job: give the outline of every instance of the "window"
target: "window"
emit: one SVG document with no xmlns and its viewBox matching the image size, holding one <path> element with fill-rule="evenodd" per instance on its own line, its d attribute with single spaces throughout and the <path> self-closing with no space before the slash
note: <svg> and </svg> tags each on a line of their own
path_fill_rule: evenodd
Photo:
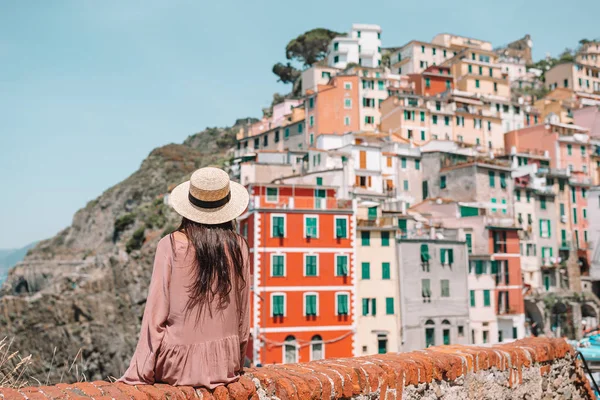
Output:
<svg viewBox="0 0 600 400">
<path fill-rule="evenodd" d="M 450 117 L 448 116 L 444 116 L 444 122 L 445 126 L 449 126 L 450 124 Z"/>
<path fill-rule="evenodd" d="M 425 46 L 421 46 L 421 53 L 423 53 L 424 55 L 425 51 Z"/>
<path fill-rule="evenodd" d="M 381 90 L 385 90 L 385 86 L 384 81 L 380 81 L 382 80 L 378 81 L 378 89 Z"/>
<path fill-rule="evenodd" d="M 437 125 L 438 120 L 438 116 L 437 115 L 433 115 L 432 118 L 432 123 L 435 125 Z"/>
<path fill-rule="evenodd" d="M 468 251 L 468 254 L 472 254 L 472 234 L 470 233 L 468 233 L 464 236 L 466 236 L 466 243 Z"/>
<path fill-rule="evenodd" d="M 468 73 L 471 74 L 472 72 L 472 65 L 468 65 Z"/>
<path fill-rule="evenodd" d="M 286 337 L 284 347 L 284 363 L 286 364 L 293 363 L 297 363 L 298 359 L 298 354 L 297 345 L 295 337 L 290 335 Z"/>
<path fill-rule="evenodd" d="M 344 107 L 347 109 L 351 109 L 352 107 L 352 99 L 348 98 L 346 99 L 344 99 Z"/>
<path fill-rule="evenodd" d="M 577 213 L 577 209 L 575 206 L 573 209 L 573 223 L 576 224 L 578 223 Z"/>
<path fill-rule="evenodd" d="M 420 249 L 421 263 L 422 261 L 423 269 L 424 271 L 429 272 L 429 262 L 431 258 L 430 254 L 429 253 L 429 248 L 427 244 L 421 244 Z"/>
<path fill-rule="evenodd" d="M 285 294 L 281 293 L 273 293 L 271 296 L 271 316 L 276 317 L 281 317 L 285 316 Z"/>
<path fill-rule="evenodd" d="M 317 294 L 315 293 L 307 293 L 305 294 L 304 295 L 304 315 L 307 316 L 317 316 L 318 314 L 318 307 Z"/>
<path fill-rule="evenodd" d="M 527 203 L 530 203 L 531 197 L 531 193 L 528 191 L 526 191 L 526 199 Z"/>
<path fill-rule="evenodd" d="M 274 134 L 274 142 L 277 143 L 279 142 L 280 138 L 280 134 L 279 130 L 276 130 Z"/>
<path fill-rule="evenodd" d="M 568 155 L 572 155 L 572 146 L 571 144 L 567 144 L 567 151 Z"/>
<path fill-rule="evenodd" d="M 574 187 L 571 188 L 572 202 L 575 203 L 576 203 L 576 188 Z"/>
<path fill-rule="evenodd" d="M 495 187 L 495 172 L 493 171 L 488 171 L 489 182 L 489 186 L 492 188 Z"/>
<path fill-rule="evenodd" d="M 442 321 L 443 331 L 443 344 L 446 345 L 450 345 L 450 323 L 448 320 L 444 320 Z"/>
<path fill-rule="evenodd" d="M 374 124 L 375 122 L 375 118 L 372 116 L 365 116 L 365 124 Z"/>
<path fill-rule="evenodd" d="M 586 154 L 586 150 L 585 146 L 581 145 L 583 146 L 580 146 L 580 148 L 581 156 L 585 156 Z"/>
<path fill-rule="evenodd" d="M 368 210 L 368 220 L 372 221 L 377 219 L 377 208 L 376 206 L 374 207 L 369 207 Z"/>
<path fill-rule="evenodd" d="M 546 210 L 547 208 L 546 202 L 546 198 L 543 196 L 541 196 L 540 199 L 540 206 L 542 210 Z"/>
<path fill-rule="evenodd" d="M 347 238 L 347 218 L 343 217 L 337 217 L 335 218 L 336 230 L 336 238 Z"/>
<path fill-rule="evenodd" d="M 383 280 L 387 280 L 391 279 L 391 274 L 390 263 L 388 262 L 383 262 L 382 265 L 382 278 Z"/>
<path fill-rule="evenodd" d="M 482 75 L 483 73 L 483 67 L 481 66 L 480 65 L 478 69 L 479 71 L 479 75 Z"/>
<path fill-rule="evenodd" d="M 407 167 L 407 159 L 403 157 L 402 159 L 401 157 L 401 167 L 402 169 L 406 169 Z"/>
<path fill-rule="evenodd" d="M 477 80 L 475 80 L 475 86 L 476 88 L 480 88 L 480 82 L 477 78 Z"/>
<path fill-rule="evenodd" d="M 415 160 L 415 170 L 420 170 L 420 160 L 416 159 Z"/>
<path fill-rule="evenodd" d="M 362 262 L 361 265 L 361 279 L 367 280 L 370 279 L 370 263 L 368 262 Z"/>
<path fill-rule="evenodd" d="M 269 203 L 276 203 L 278 202 L 279 192 L 278 188 L 267 188 L 266 191 L 266 202 Z"/>
<path fill-rule="evenodd" d="M 345 126 L 349 126 L 350 124 L 350 117 L 346 116 L 345 118 L 344 116 L 344 124 Z"/>
<path fill-rule="evenodd" d="M 263 146 L 266 146 L 264 147 L 268 146 L 268 135 L 265 135 L 263 138 Z"/>
<path fill-rule="evenodd" d="M 493 89 L 496 93 L 498 90 L 497 82 L 494 82 L 493 85 Z"/>
<path fill-rule="evenodd" d="M 370 246 L 370 232 L 368 231 L 361 231 L 361 245 L 364 246 Z"/>
<path fill-rule="evenodd" d="M 422 183 L 422 198 L 424 199 L 428 198 L 428 182 L 425 180 L 423 180 Z"/>
<path fill-rule="evenodd" d="M 284 133 L 284 139 L 285 139 L 289 138 L 290 134 L 290 128 L 288 127 L 289 128 L 285 128 Z"/>
<path fill-rule="evenodd" d="M 450 281 L 446 279 L 442 279 L 440 282 L 441 286 L 441 297 L 450 297 Z"/>
<path fill-rule="evenodd" d="M 495 198 L 491 198 L 491 203 L 496 204 L 496 202 L 497 202 Z M 497 210 L 497 208 L 492 208 L 491 210 L 492 212 L 496 212 Z"/>
<path fill-rule="evenodd" d="M 381 246 L 385 247 L 389 247 L 390 243 L 390 233 L 386 231 L 382 231 L 381 234 Z"/>
<path fill-rule="evenodd" d="M 271 256 L 271 276 L 274 277 L 281 277 L 285 276 L 285 255 L 273 254 Z"/>
<path fill-rule="evenodd" d="M 507 235 L 506 231 L 493 231 L 493 247 L 494 253 L 506 253 L 507 247 Z"/>
<path fill-rule="evenodd" d="M 317 217 L 310 217 L 306 216 L 304 221 L 305 225 L 305 231 L 304 229 L 305 237 L 308 238 L 318 238 L 318 221 Z"/>
<path fill-rule="evenodd" d="M 349 90 L 353 89 L 352 88 L 352 83 L 350 82 L 345 82 L 344 85 L 344 89 Z"/>
<path fill-rule="evenodd" d="M 430 283 L 430 279 L 421 279 L 422 287 L 422 293 L 423 301 L 426 302 L 430 302 L 431 292 Z"/>
<path fill-rule="evenodd" d="M 431 83 L 430 78 L 425 78 L 425 86 L 426 88 L 430 88 L 431 87 Z"/>
<path fill-rule="evenodd" d="M 445 189 L 446 187 L 446 176 L 442 175 L 444 176 L 440 176 L 440 187 L 441 189 Z"/>
<path fill-rule="evenodd" d="M 453 249 L 446 249 L 442 248 L 441 250 L 440 248 L 440 261 L 442 265 L 443 265 L 447 264 L 451 266 L 452 265 L 454 260 L 453 257 Z"/>
<path fill-rule="evenodd" d="M 404 191 L 408 191 L 409 189 L 409 182 L 408 180 L 404 180 L 403 183 L 403 187 Z"/>
<path fill-rule="evenodd" d="M 283 216 L 279 216 L 273 215 L 271 219 L 272 229 L 271 235 L 275 238 L 281 238 L 285 237 L 285 217 Z"/>
<path fill-rule="evenodd" d="M 474 290 L 470 290 L 470 305 L 471 307 L 475 307 L 476 305 L 475 292 Z"/>
<path fill-rule="evenodd" d="M 338 293 L 336 296 L 336 307 L 337 315 L 348 315 L 348 294 L 344 293 Z"/>
<path fill-rule="evenodd" d="M 310 355 L 310 359 L 311 361 L 324 359 L 324 343 L 322 337 L 319 335 L 314 335 L 311 340 Z"/>
<path fill-rule="evenodd" d="M 392 297 L 387 297 L 386 300 L 386 315 L 393 315 L 394 313 L 394 298 Z"/>
<path fill-rule="evenodd" d="M 413 135 L 412 134 L 412 130 L 409 129 L 407 133 L 407 137 L 408 139 L 412 139 Z"/>
<path fill-rule="evenodd" d="M 336 276 L 348 276 L 348 256 L 346 255 L 336 255 Z"/>
<path fill-rule="evenodd" d="M 312 109 L 314 106 L 314 97 L 310 97 L 309 100 L 309 109 Z"/>
<path fill-rule="evenodd" d="M 515 190 L 516 200 L 518 202 L 520 202 L 521 198 L 521 194 L 520 190 Z"/>
<path fill-rule="evenodd" d="M 581 194 L 582 198 L 587 198 L 587 192 L 585 188 L 581 188 Z"/>
<path fill-rule="evenodd" d="M 360 38 L 361 36 L 361 31 L 357 31 L 357 37 Z"/>
<path fill-rule="evenodd" d="M 500 173 L 500 184 L 501 188 L 505 189 L 507 186 L 505 173 Z"/>
<path fill-rule="evenodd" d="M 482 339 L 483 343 L 488 343 L 489 339 L 489 331 L 487 330 L 483 330 L 482 333 Z"/>
<path fill-rule="evenodd" d="M 304 275 L 307 276 L 318 276 L 317 256 L 315 255 L 305 255 L 304 264 L 304 271 Z"/>
<path fill-rule="evenodd" d="M 583 219 L 587 219 L 587 210 L 588 209 L 584 208 L 582 210 L 582 217 Z"/>
<path fill-rule="evenodd" d="M 551 236 L 551 229 L 550 220 L 546 219 L 540 219 L 539 223 L 540 225 L 540 236 L 543 238 L 550 238 Z"/>
<path fill-rule="evenodd" d="M 484 302 L 484 306 L 486 307 L 490 307 L 491 305 L 491 303 L 490 290 L 487 290 L 487 289 L 483 291 Z"/>
<path fill-rule="evenodd" d="M 434 322 L 431 320 L 427 320 L 425 324 L 425 347 L 427 348 L 433 346 L 435 346 L 435 333 Z"/>
<path fill-rule="evenodd" d="M 451 89 L 451 80 L 447 80 L 446 79 L 445 84 L 446 89 Z"/>
<path fill-rule="evenodd" d="M 298 133 L 302 133 L 303 131 L 303 125 L 301 122 L 298 126 Z"/>
<path fill-rule="evenodd" d="M 314 116 L 311 115 L 309 118 L 309 125 L 310 127 L 314 126 Z"/>
</svg>

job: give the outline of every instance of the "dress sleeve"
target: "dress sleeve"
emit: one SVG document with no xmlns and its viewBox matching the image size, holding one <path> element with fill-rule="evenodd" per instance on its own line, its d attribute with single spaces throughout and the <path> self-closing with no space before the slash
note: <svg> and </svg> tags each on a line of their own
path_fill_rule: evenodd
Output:
<svg viewBox="0 0 600 400">
<path fill-rule="evenodd" d="M 140 338 L 128 369 L 119 381 L 129 384 L 153 384 L 155 380 L 154 374 L 156 355 L 163 339 L 169 312 L 169 290 L 171 270 L 171 254 L 169 240 L 164 240 L 157 246 L 152 276 L 141 327 Z"/>
<path fill-rule="evenodd" d="M 249 340 L 250 328 L 250 289 L 251 283 L 249 259 L 249 251 L 245 241 L 243 245 L 244 265 L 244 275 L 245 285 L 241 292 L 239 327 L 240 355 L 240 368 L 243 368 L 247 348 Z"/>
</svg>

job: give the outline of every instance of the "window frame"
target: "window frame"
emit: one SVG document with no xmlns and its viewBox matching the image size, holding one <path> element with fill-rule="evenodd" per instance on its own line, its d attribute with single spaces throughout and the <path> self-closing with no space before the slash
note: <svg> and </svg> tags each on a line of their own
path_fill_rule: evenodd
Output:
<svg viewBox="0 0 600 400">
<path fill-rule="evenodd" d="M 316 236 L 310 236 L 310 238 L 311 239 L 319 239 L 319 215 L 315 214 L 306 214 L 308 215 L 304 215 L 303 220 L 304 225 L 303 228 L 303 235 L 304 239 L 305 239 L 309 238 L 307 234 L 307 221 L 309 218 L 312 219 L 314 218 L 316 221 Z"/>
<path fill-rule="evenodd" d="M 286 317 L 287 315 L 287 294 L 284 292 L 273 292 L 271 293 L 270 294 L 270 315 L 272 318 L 279 317 Z M 278 315 L 274 315 L 274 303 L 273 301 L 275 296 L 282 296 L 283 298 L 283 314 L 282 316 Z"/>
<path fill-rule="evenodd" d="M 303 316 L 308 317 L 318 317 L 319 315 L 319 294 L 318 292 L 314 292 L 310 291 L 312 292 L 304 292 L 303 295 Z M 312 295 L 316 296 L 316 314 L 314 315 L 307 315 L 307 310 L 306 308 L 307 304 L 306 299 L 308 295 Z"/>
<path fill-rule="evenodd" d="M 334 295 L 334 301 L 335 299 L 334 305 L 335 315 L 338 316 L 349 316 L 351 315 L 350 298 L 350 293 L 346 291 L 341 291 L 339 292 L 335 292 Z M 339 295 L 345 295 L 347 303 L 348 310 L 346 314 L 340 314 L 339 311 Z"/>
<path fill-rule="evenodd" d="M 286 277 L 287 270 L 286 263 L 286 254 L 281 252 L 279 253 L 271 253 L 270 256 L 270 278 L 277 278 Z M 282 256 L 283 258 L 283 275 L 279 276 L 275 276 L 273 273 L 274 267 L 274 257 L 277 256 Z"/>
<path fill-rule="evenodd" d="M 287 234 L 287 227 L 286 214 L 271 214 L 270 223 L 271 224 L 270 228 L 270 238 L 286 238 Z M 274 226 L 274 218 L 276 218 L 277 217 L 282 217 L 283 219 L 283 236 L 274 236 L 273 234 Z"/>
<path fill-rule="evenodd" d="M 334 276 L 341 277 L 348 277 L 350 274 L 350 270 L 349 272 L 350 267 L 349 262 L 350 259 L 348 254 L 336 254 L 334 255 L 335 263 Z M 340 258 L 343 257 L 346 259 L 346 263 L 347 273 L 346 275 L 342 275 L 338 274 L 338 259 Z"/>
<path fill-rule="evenodd" d="M 312 277 L 319 277 L 319 258 L 318 253 L 304 253 L 303 256 L 303 277 L 307 278 Z M 307 257 L 315 257 L 316 263 L 315 268 L 316 266 L 316 274 L 314 275 L 307 275 Z"/>
<path fill-rule="evenodd" d="M 268 203 L 272 204 L 280 202 L 279 201 L 279 187 L 269 187 L 265 188 L 265 202 Z M 273 200 L 269 200 L 269 195 L 268 193 L 269 189 L 275 189 L 276 191 L 276 196 L 274 202 Z"/>
<path fill-rule="evenodd" d="M 333 236 L 334 234 L 334 239 L 348 239 L 349 237 L 349 221 L 348 216 L 334 216 L 334 229 Z M 345 236 L 343 237 L 338 237 L 337 234 L 337 221 L 340 220 L 345 220 L 346 224 L 346 229 Z"/>
</svg>

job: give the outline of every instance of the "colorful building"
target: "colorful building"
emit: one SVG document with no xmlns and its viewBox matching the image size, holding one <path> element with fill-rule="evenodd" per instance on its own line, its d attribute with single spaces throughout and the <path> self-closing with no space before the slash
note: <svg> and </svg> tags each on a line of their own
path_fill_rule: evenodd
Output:
<svg viewBox="0 0 600 400">
<path fill-rule="evenodd" d="M 344 69 L 350 64 L 354 64 L 372 68 L 380 67 L 382 58 L 381 51 L 381 29 L 379 25 L 361 24 L 353 24 L 350 33 L 345 36 L 339 36 L 334 38 L 329 45 L 327 61 L 329 66 L 337 68 Z"/>
<path fill-rule="evenodd" d="M 419 74 L 410 74 L 409 77 L 414 84 L 414 92 L 419 95 L 430 96 L 434 96 L 452 90 L 454 86 L 453 78 L 449 67 L 445 67 L 437 65 L 432 65 Z"/>
<path fill-rule="evenodd" d="M 355 288 L 354 245 L 356 226 L 352 202 L 336 200 L 336 188 L 319 185 L 257 185 L 249 185 L 251 200 L 248 211 L 240 219 L 240 232 L 247 238 L 251 253 L 252 297 L 251 308 L 252 316 L 253 356 L 254 362 L 263 364 L 300 362 L 331 357 L 348 357 L 356 354 Z"/>
</svg>

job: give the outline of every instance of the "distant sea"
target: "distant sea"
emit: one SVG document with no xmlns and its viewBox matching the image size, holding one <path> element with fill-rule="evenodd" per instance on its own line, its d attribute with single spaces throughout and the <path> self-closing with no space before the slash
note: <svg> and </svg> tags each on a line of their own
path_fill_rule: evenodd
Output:
<svg viewBox="0 0 600 400">
<path fill-rule="evenodd" d="M 38 243 L 36 242 L 19 249 L 0 249 L 0 285 L 5 281 L 9 271 L 11 267 L 12 267 L 24 258 L 30 248 L 31 249 Z"/>
</svg>

